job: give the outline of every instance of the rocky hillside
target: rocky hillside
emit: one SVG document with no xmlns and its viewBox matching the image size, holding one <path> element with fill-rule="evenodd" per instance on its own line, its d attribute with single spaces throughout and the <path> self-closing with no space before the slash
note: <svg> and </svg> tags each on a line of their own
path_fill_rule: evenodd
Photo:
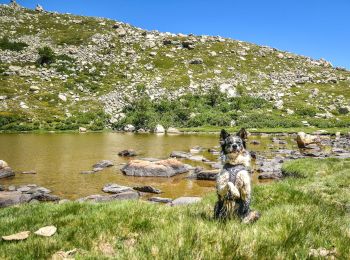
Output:
<svg viewBox="0 0 350 260">
<path fill-rule="evenodd" d="M 349 126 L 350 94 L 350 72 L 341 68 L 335 68 L 325 60 L 316 60 L 267 47 L 215 36 L 203 36 L 163 33 L 156 31 L 148 31 L 123 23 L 103 18 L 85 17 L 44 11 L 40 6 L 35 10 L 24 9 L 13 1 L 8 5 L 0 5 L 0 130 L 63 129 L 77 129 L 80 125 L 96 131 L 110 126 L 121 127 L 125 124 L 142 121 L 142 112 L 147 112 L 149 124 L 141 125 L 146 128 L 158 120 L 162 122 L 163 115 L 169 115 L 164 125 L 183 126 L 245 124 L 267 118 L 268 120 L 254 126 L 285 126 L 314 125 L 323 127 L 332 126 Z M 174 109 L 181 110 L 180 120 L 172 121 Z M 212 121 L 201 120 L 211 111 L 218 111 L 211 115 Z M 140 105 L 137 100 L 147 100 L 147 105 Z M 215 122 L 216 114 L 224 119 Z M 218 101 L 209 102 L 214 97 L 218 97 Z M 291 124 L 279 124 L 279 120 Z M 167 105 L 159 108 L 159 103 Z M 172 101 L 178 105 L 172 107 Z M 200 95 L 207 95 L 201 100 Z"/>
</svg>

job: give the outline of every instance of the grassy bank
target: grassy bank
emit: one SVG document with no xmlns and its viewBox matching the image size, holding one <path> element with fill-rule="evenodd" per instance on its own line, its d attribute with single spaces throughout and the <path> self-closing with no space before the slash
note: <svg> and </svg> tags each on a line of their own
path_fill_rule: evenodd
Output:
<svg viewBox="0 0 350 260">
<path fill-rule="evenodd" d="M 45 238 L 32 235 L 25 241 L 15 243 L 0 241 L 0 259 L 47 259 L 57 251 L 78 248 L 78 258 L 101 259 L 112 256 L 118 259 L 229 259 L 234 258 L 255 259 L 290 258 L 307 259 L 310 249 L 322 247 L 330 249 L 334 246 L 340 259 L 350 259 L 350 221 L 349 214 L 350 192 L 350 160 L 341 160 L 329 159 L 325 160 L 305 159 L 286 163 L 284 167 L 285 174 L 299 176 L 299 178 L 288 178 L 283 181 L 254 187 L 253 207 L 261 212 L 262 216 L 258 222 L 252 225 L 243 225 L 237 219 L 221 224 L 211 218 L 216 194 L 209 194 L 201 203 L 191 206 L 174 208 L 139 201 L 119 202 L 99 205 L 72 203 L 60 205 L 48 204 L 28 205 L 0 210 L 0 236 L 27 230 L 34 231 L 43 226 L 52 224 L 58 227 L 58 232 L 52 238 Z"/>
</svg>

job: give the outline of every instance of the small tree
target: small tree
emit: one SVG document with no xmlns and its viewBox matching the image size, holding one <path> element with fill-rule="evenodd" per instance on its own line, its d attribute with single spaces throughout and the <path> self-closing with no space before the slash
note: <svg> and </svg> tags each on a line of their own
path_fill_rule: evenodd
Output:
<svg viewBox="0 0 350 260">
<path fill-rule="evenodd" d="M 54 63 L 56 58 L 54 51 L 49 47 L 45 46 L 47 47 L 40 48 L 38 49 L 39 59 L 37 61 L 38 64 L 41 65 Z"/>
</svg>

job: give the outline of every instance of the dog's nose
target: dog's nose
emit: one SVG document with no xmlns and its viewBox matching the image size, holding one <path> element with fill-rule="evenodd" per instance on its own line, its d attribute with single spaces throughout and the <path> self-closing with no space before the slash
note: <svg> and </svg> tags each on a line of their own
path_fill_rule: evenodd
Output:
<svg viewBox="0 0 350 260">
<path fill-rule="evenodd" d="M 234 149 L 238 148 L 237 144 L 233 144 L 232 146 Z"/>
</svg>

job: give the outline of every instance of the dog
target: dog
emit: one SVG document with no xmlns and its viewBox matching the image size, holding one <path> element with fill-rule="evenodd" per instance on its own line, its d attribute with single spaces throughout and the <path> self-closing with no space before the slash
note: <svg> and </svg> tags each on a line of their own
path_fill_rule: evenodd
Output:
<svg viewBox="0 0 350 260">
<path fill-rule="evenodd" d="M 251 192 L 250 165 L 251 158 L 250 154 L 246 149 L 246 142 L 248 135 L 247 131 L 243 128 L 235 135 L 232 135 L 223 129 L 220 134 L 221 157 L 223 165 L 222 169 L 218 175 L 216 181 L 216 185 L 218 200 L 215 205 L 214 210 L 214 216 L 216 219 L 225 220 L 237 216 L 244 222 L 249 223 L 255 221 L 260 217 L 259 213 L 250 210 Z"/>
</svg>

